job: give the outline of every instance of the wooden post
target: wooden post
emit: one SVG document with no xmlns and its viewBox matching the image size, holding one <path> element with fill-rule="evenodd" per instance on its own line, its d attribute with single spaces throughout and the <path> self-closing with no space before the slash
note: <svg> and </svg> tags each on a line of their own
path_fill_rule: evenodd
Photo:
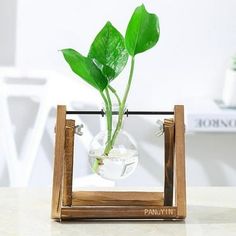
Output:
<svg viewBox="0 0 236 236">
<path fill-rule="evenodd" d="M 185 139 L 184 110 L 184 106 L 182 105 L 176 105 L 174 108 L 175 130 L 175 183 L 175 201 L 177 208 L 177 217 L 183 219 L 186 217 L 186 189 L 185 168 Z"/>
<path fill-rule="evenodd" d="M 65 132 L 66 110 L 66 106 L 59 105 L 58 107 L 57 105 L 57 117 L 55 133 L 56 132 L 55 144 L 54 163 L 53 180 L 52 197 L 51 214 L 51 218 L 56 219 L 60 219 L 61 217 L 61 194 L 62 188 L 63 166 L 63 162 L 65 150 L 64 148 L 65 144 Z"/>
<path fill-rule="evenodd" d="M 73 169 L 73 163 L 74 143 L 74 136 L 75 120 L 66 120 L 65 140 L 65 154 L 63 172 L 63 206 L 71 206 L 72 204 L 72 189 Z"/>
<path fill-rule="evenodd" d="M 164 192 L 164 206 L 173 206 L 173 191 L 174 185 L 173 187 L 174 165 L 174 155 L 175 149 L 174 151 L 175 144 L 174 146 L 175 141 L 174 130 L 174 120 L 172 119 L 165 119 L 164 122 L 164 128 L 165 134 L 164 132 L 165 146 L 165 167 Z"/>
</svg>

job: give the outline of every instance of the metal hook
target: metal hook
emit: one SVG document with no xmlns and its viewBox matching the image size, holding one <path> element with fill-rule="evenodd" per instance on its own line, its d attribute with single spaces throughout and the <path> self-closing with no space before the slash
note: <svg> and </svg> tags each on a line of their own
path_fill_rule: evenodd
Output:
<svg viewBox="0 0 236 236">
<path fill-rule="evenodd" d="M 84 126 L 82 123 L 81 125 L 77 125 L 76 124 L 74 133 L 80 136 L 84 135 L 83 134 L 82 129 Z"/>
<path fill-rule="evenodd" d="M 155 135 L 159 137 L 159 136 L 163 135 L 164 131 L 164 128 L 163 121 L 162 121 L 158 119 L 156 122 L 157 126 L 157 130 L 155 131 Z"/>
</svg>

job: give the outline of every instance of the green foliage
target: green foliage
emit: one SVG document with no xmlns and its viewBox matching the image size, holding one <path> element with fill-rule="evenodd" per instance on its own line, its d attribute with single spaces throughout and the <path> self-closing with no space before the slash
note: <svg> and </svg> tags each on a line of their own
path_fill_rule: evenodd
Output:
<svg viewBox="0 0 236 236">
<path fill-rule="evenodd" d="M 87 57 L 82 56 L 81 54 L 73 49 L 65 49 L 61 50 L 65 59 L 70 66 L 73 72 L 80 76 L 83 79 L 92 86 L 100 91 L 103 91 L 107 86 L 108 82 L 104 75 L 101 72 L 94 63 L 92 59 Z"/>
<path fill-rule="evenodd" d="M 104 152 L 104 156 L 108 156 L 115 143 L 118 134 L 122 126 L 124 111 L 124 109 L 130 88 L 133 76 L 135 60 L 135 55 L 143 52 L 153 47 L 158 41 L 160 33 L 158 17 L 154 14 L 148 13 L 143 4 L 136 8 L 129 22 L 124 39 L 121 33 L 108 21 L 102 29 L 97 35 L 92 43 L 87 57 L 82 56 L 81 54 L 73 49 L 63 49 L 62 52 L 65 59 L 71 68 L 73 72 L 80 76 L 80 77 L 99 91 L 106 106 L 107 128 L 108 133 L 106 145 Z M 118 95 L 115 89 L 109 83 L 120 74 L 126 65 L 129 54 L 131 57 L 131 63 L 130 72 L 125 91 L 122 100 Z M 112 104 L 110 94 L 111 91 L 116 98 L 119 105 L 119 113 L 117 125 L 113 133 L 112 132 Z M 98 167 L 98 162 L 96 161 L 93 167 L 95 171 Z"/>
<path fill-rule="evenodd" d="M 92 58 L 95 63 L 100 70 L 106 78 L 110 81 L 117 77 L 126 65 L 128 58 L 128 53 L 125 47 L 124 39 L 120 32 L 108 21 L 106 24 L 98 34 L 92 44 L 89 52 L 88 57 Z"/>
<path fill-rule="evenodd" d="M 155 14 L 151 14 L 147 12 L 143 4 L 142 6 L 137 7 L 134 12 L 130 20 L 126 31 L 125 40 L 126 47 L 128 51 L 131 56 L 135 56 L 136 54 L 141 53 L 153 47 L 157 42 L 159 38 L 160 31 L 159 26 L 159 22 L 157 17 Z"/>
</svg>

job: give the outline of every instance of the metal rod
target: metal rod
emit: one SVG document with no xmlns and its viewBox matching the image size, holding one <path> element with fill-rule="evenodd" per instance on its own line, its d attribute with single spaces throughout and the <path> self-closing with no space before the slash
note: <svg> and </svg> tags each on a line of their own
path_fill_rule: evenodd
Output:
<svg viewBox="0 0 236 236">
<path fill-rule="evenodd" d="M 172 111 L 129 111 L 127 110 L 123 113 L 128 116 L 131 115 L 174 115 L 174 112 Z M 86 111 L 82 110 L 84 111 L 67 111 L 66 114 L 75 115 L 100 115 L 104 116 L 105 114 L 105 112 L 103 110 L 99 111 Z M 112 115 L 118 115 L 118 111 L 114 111 L 113 110 Z"/>
</svg>

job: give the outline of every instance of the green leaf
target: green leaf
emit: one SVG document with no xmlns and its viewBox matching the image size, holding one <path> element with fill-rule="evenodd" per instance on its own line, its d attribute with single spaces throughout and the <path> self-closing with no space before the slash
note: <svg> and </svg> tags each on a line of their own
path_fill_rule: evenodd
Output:
<svg viewBox="0 0 236 236">
<path fill-rule="evenodd" d="M 82 56 L 81 54 L 73 49 L 68 48 L 70 49 L 65 49 L 61 50 L 65 59 L 70 66 L 73 72 L 80 76 L 80 77 L 95 88 L 99 90 L 99 91 L 103 91 L 107 86 L 108 85 L 108 81 L 94 63 L 92 59 L 87 57 Z"/>
<path fill-rule="evenodd" d="M 128 53 L 125 47 L 124 39 L 120 32 L 109 22 L 107 22 L 100 32 L 96 36 L 90 48 L 89 52 L 88 57 L 92 58 L 94 62 L 101 71 L 106 78 L 110 81 L 119 75 L 125 66 L 127 62 L 128 58 Z"/>
<path fill-rule="evenodd" d="M 142 3 L 142 5 L 136 8 L 130 20 L 126 31 L 125 40 L 125 44 L 128 51 L 131 56 L 135 56 L 137 54 L 145 51 L 153 47 L 157 42 L 159 38 L 160 31 L 158 18 L 155 14 L 151 14 L 147 12 L 144 5 Z"/>
</svg>

